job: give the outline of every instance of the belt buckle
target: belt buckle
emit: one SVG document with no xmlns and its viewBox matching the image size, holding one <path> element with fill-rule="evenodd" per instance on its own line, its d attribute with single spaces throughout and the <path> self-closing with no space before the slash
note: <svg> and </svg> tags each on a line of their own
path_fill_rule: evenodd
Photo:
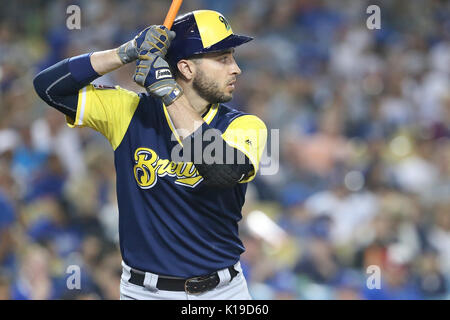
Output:
<svg viewBox="0 0 450 320">
<path fill-rule="evenodd" d="M 207 280 L 209 276 L 199 276 L 197 277 L 193 277 L 186 280 L 184 284 L 184 288 L 186 293 L 191 294 L 199 294 L 209 290 L 207 281 L 204 285 L 199 284 L 199 282 Z"/>
</svg>

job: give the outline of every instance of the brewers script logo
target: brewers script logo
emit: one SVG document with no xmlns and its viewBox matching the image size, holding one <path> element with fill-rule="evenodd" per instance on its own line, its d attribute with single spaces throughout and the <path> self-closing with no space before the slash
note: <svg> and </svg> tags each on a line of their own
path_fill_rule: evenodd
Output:
<svg viewBox="0 0 450 320">
<path fill-rule="evenodd" d="M 183 162 L 176 163 L 167 159 L 160 159 L 154 150 L 146 148 L 138 148 L 135 152 L 134 157 L 135 165 L 133 168 L 135 180 L 136 180 L 140 188 L 145 189 L 151 189 L 157 182 L 158 176 L 163 177 L 167 175 L 171 177 L 176 177 L 175 184 L 194 188 L 204 179 L 200 175 L 192 162 L 183 163 Z"/>
</svg>

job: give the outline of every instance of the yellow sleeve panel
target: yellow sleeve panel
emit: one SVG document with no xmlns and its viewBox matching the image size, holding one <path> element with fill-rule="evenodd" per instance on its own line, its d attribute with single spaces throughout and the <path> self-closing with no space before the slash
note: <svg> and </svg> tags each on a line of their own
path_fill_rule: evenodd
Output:
<svg viewBox="0 0 450 320">
<path fill-rule="evenodd" d="M 79 91 L 76 119 L 73 119 L 66 116 L 66 120 L 69 127 L 89 127 L 101 133 L 107 138 L 114 150 L 119 146 L 124 137 L 136 109 L 139 103 L 139 96 L 135 93 L 116 86 L 115 89 L 111 89 L 97 88 L 93 85 L 88 85 Z"/>
<path fill-rule="evenodd" d="M 259 168 L 259 164 L 267 141 L 267 129 L 263 121 L 257 117 L 252 115 L 245 115 L 240 117 L 239 117 L 232 121 L 224 133 L 222 134 L 222 138 L 232 147 L 236 148 L 245 154 L 251 162 L 254 168 L 253 172 L 239 183 L 244 183 L 249 182 L 254 179 Z"/>
</svg>

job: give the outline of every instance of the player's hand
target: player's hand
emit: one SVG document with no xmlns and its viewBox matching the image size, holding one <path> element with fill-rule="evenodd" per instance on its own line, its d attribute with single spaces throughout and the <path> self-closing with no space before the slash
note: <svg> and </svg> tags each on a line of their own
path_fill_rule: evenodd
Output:
<svg viewBox="0 0 450 320">
<path fill-rule="evenodd" d="M 146 88 L 147 92 L 153 96 L 162 99 L 163 103 L 167 106 L 174 102 L 179 97 L 183 94 L 182 88 L 178 85 L 174 79 L 167 62 L 158 54 L 144 51 L 142 51 L 137 62 L 136 70 L 133 78 L 135 82 L 141 86 Z"/>
<path fill-rule="evenodd" d="M 125 64 L 137 60 L 139 56 L 142 52 L 155 54 L 162 57 L 165 56 L 170 45 L 171 40 L 173 40 L 176 35 L 174 31 L 171 31 L 162 25 L 153 25 L 141 31 L 136 37 L 117 48 L 118 55 L 123 64 Z"/>
</svg>

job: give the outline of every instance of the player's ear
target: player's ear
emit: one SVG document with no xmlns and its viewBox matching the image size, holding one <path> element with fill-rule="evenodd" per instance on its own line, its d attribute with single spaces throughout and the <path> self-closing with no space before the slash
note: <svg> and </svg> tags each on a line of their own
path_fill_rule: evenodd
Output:
<svg viewBox="0 0 450 320">
<path fill-rule="evenodd" d="M 195 75 L 196 71 L 196 64 L 192 61 L 187 59 L 183 59 L 179 61 L 178 60 L 177 67 L 181 76 L 187 81 L 189 81 L 193 79 Z"/>
</svg>

